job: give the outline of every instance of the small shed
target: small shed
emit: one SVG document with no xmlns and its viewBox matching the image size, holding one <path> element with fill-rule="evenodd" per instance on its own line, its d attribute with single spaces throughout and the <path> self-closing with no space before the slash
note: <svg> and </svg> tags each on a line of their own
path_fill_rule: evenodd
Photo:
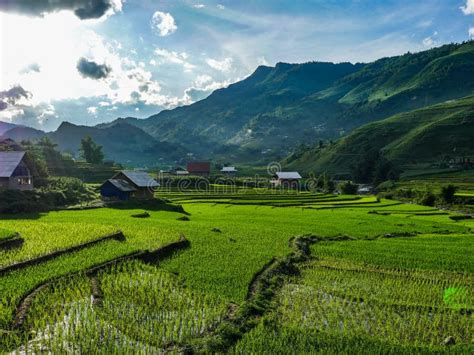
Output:
<svg viewBox="0 0 474 355">
<path fill-rule="evenodd" d="M 237 172 L 238 171 L 235 167 L 231 166 L 227 166 L 229 167 L 224 167 L 221 169 L 221 173 L 228 176 L 234 176 Z"/>
<path fill-rule="evenodd" d="M 276 187 L 291 188 L 299 188 L 299 183 L 302 178 L 300 174 L 297 172 L 277 172 L 274 177 L 274 180 L 272 180 L 272 184 Z"/>
<path fill-rule="evenodd" d="M 26 152 L 20 151 L 9 151 L 5 152 L 0 152 L 0 188 L 16 190 L 32 190 L 33 188 L 34 165 L 30 160 Z"/>
<path fill-rule="evenodd" d="M 207 176 L 209 176 L 211 171 L 211 163 L 209 162 L 191 162 L 187 164 L 187 171 L 188 171 L 190 175 Z"/>
<path fill-rule="evenodd" d="M 154 190 L 161 185 L 147 173 L 143 171 L 130 171 L 124 170 L 119 172 L 101 186 L 101 196 L 109 198 L 117 198 L 122 200 L 135 199 L 152 199 L 154 196 Z"/>
<path fill-rule="evenodd" d="M 106 198 L 117 198 L 124 201 L 128 200 L 132 197 L 132 193 L 138 191 L 130 184 L 127 181 L 119 179 L 109 179 L 100 187 L 101 195 Z"/>
</svg>

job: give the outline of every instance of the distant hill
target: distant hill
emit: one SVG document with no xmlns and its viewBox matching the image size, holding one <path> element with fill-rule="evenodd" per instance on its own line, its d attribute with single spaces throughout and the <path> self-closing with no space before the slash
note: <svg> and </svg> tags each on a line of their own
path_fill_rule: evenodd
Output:
<svg viewBox="0 0 474 355">
<path fill-rule="evenodd" d="M 24 140 L 28 140 L 32 141 L 37 140 L 48 134 L 43 131 L 35 129 L 30 127 L 20 126 L 16 126 L 10 129 L 3 133 L 3 137 L 12 139 L 16 141 L 16 142 L 20 142 Z"/>
<path fill-rule="evenodd" d="M 12 128 L 18 127 L 17 125 L 1 121 L 0 122 L 0 136 L 1 136 L 6 132 L 9 130 L 14 129 Z"/>
<path fill-rule="evenodd" d="M 454 100 L 409 112 L 396 115 L 387 119 L 371 123 L 356 129 L 351 133 L 334 144 L 323 147 L 316 146 L 298 151 L 284 160 L 284 165 L 289 168 L 297 169 L 307 172 L 313 171 L 318 172 L 326 171 L 330 173 L 343 174 L 350 174 L 351 167 L 361 161 L 368 152 L 378 150 L 388 159 L 400 167 L 425 163 L 438 163 L 451 158 L 474 157 L 474 95 L 462 99 Z"/>
<path fill-rule="evenodd" d="M 18 142 L 25 140 L 34 141 L 46 136 L 56 143 L 61 151 L 67 151 L 78 157 L 81 139 L 86 136 L 91 136 L 96 143 L 103 146 L 103 150 L 106 160 L 112 160 L 126 165 L 137 166 L 155 166 L 161 164 L 168 164 L 172 165 L 181 161 L 185 157 L 187 152 L 179 145 L 166 142 L 161 142 L 151 136 L 135 126 L 123 123 L 100 127 L 92 127 L 76 125 L 68 122 L 63 122 L 56 131 L 48 133 L 28 127 L 11 125 L 14 127 L 5 132 L 0 138 L 4 139 L 8 138 Z"/>
<path fill-rule="evenodd" d="M 102 128 L 75 125 L 64 121 L 56 131 L 48 134 L 51 139 L 58 144 L 61 150 L 76 153 L 79 151 L 81 139 L 86 136 L 91 136 L 96 143 L 103 146 L 106 159 L 137 166 L 142 165 L 155 165 L 158 163 L 171 163 L 181 159 L 186 153 L 183 149 L 177 145 L 158 141 L 142 130 L 132 125 L 124 123 L 117 124 L 110 127 Z"/>
<path fill-rule="evenodd" d="M 249 77 L 224 89 L 217 90 L 207 98 L 194 104 L 162 112 L 143 120 L 131 118 L 120 119 L 110 125 L 126 122 L 141 128 L 157 139 L 184 145 L 187 150 L 215 158 L 222 156 L 244 161 L 263 162 L 283 156 L 302 143 L 313 144 L 320 139 L 336 139 L 364 124 L 389 117 L 395 114 L 474 94 L 474 42 L 461 44 L 452 44 L 418 53 L 410 53 L 390 58 L 384 58 L 368 64 L 330 63 L 278 64 L 274 67 L 261 66 Z"/>
</svg>

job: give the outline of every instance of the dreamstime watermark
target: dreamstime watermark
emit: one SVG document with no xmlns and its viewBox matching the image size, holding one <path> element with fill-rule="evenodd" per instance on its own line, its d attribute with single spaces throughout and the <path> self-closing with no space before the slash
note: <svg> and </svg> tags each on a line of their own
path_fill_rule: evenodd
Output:
<svg viewBox="0 0 474 355">
<path fill-rule="evenodd" d="M 287 194 L 291 192 L 298 193 L 298 191 L 316 191 L 320 185 L 319 179 L 313 175 L 306 178 L 279 178 L 278 173 L 283 172 L 280 162 L 272 162 L 267 165 L 265 175 L 254 174 L 253 176 L 242 177 L 238 177 L 231 175 L 205 176 L 183 176 L 167 174 L 160 172 L 156 179 L 151 179 L 148 183 L 147 188 L 150 193 L 168 192 L 199 193 L 205 194 L 210 193 L 231 194 L 235 194 L 246 189 L 253 189 L 254 193 L 263 195 L 268 194 L 276 194 L 283 193 Z"/>
</svg>

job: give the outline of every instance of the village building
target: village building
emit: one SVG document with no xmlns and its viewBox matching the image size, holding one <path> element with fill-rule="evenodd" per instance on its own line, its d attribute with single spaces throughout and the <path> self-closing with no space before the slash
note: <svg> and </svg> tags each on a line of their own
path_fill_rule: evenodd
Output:
<svg viewBox="0 0 474 355">
<path fill-rule="evenodd" d="M 175 175 L 178 176 L 187 176 L 189 175 L 189 171 L 185 170 L 177 170 L 176 172 L 175 170 Z"/>
<path fill-rule="evenodd" d="M 153 199 L 154 195 L 154 190 L 161 185 L 147 173 L 142 171 L 128 171 L 124 170 L 119 172 L 110 179 L 103 183 L 100 189 L 103 198 L 124 200 L 139 199 Z"/>
<path fill-rule="evenodd" d="M 5 152 L 0 152 L 0 189 L 23 190 L 32 190 L 33 187 L 34 165 L 29 158 L 26 152 L 18 151 L 9 151 Z"/>
<path fill-rule="evenodd" d="M 223 167 L 220 171 L 223 175 L 232 176 L 234 176 L 237 172 L 238 171 L 235 167 L 231 166 L 227 167 Z"/>
<path fill-rule="evenodd" d="M 288 188 L 299 188 L 299 183 L 302 178 L 300 174 L 297 172 L 277 172 L 274 177 L 274 178 L 271 182 L 273 186 L 277 187 Z"/>
<path fill-rule="evenodd" d="M 209 162 L 191 162 L 187 164 L 187 169 L 186 169 L 189 173 L 190 175 L 205 176 L 209 176 L 211 171 L 211 163 Z"/>
</svg>

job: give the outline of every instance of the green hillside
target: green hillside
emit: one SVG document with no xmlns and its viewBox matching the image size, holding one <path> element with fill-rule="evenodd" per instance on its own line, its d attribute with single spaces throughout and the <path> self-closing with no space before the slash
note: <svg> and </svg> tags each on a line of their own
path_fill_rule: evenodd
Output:
<svg viewBox="0 0 474 355">
<path fill-rule="evenodd" d="M 284 160 L 286 166 L 306 171 L 327 171 L 331 173 L 346 174 L 350 172 L 352 166 L 363 160 L 370 151 L 379 151 L 388 159 L 400 167 L 427 163 L 438 164 L 455 159 L 474 158 L 474 95 L 462 99 L 449 101 L 406 113 L 396 115 L 390 118 L 365 125 L 357 129 L 334 144 L 323 147 L 314 147 L 296 152 Z"/>
<path fill-rule="evenodd" d="M 131 118 L 121 119 L 112 124 L 125 122 L 144 129 L 147 133 L 160 140 L 182 144 L 190 151 L 213 158 L 221 156 L 246 161 L 251 157 L 254 162 L 263 162 L 285 156 L 301 143 L 313 144 L 319 140 L 335 139 L 364 124 L 386 118 L 398 113 L 409 111 L 450 100 L 474 94 L 474 81 L 465 79 L 474 76 L 474 42 L 447 45 L 418 53 L 407 53 L 401 56 L 380 59 L 372 63 L 354 65 L 347 63 L 336 64 L 315 62 L 302 64 L 279 63 L 274 67 L 261 66 L 245 80 L 216 91 L 207 98 L 192 105 L 161 112 L 144 120 Z"/>
<path fill-rule="evenodd" d="M 65 122 L 55 131 L 47 135 L 57 144 L 62 151 L 69 151 L 77 154 L 79 150 L 81 139 L 86 136 L 91 136 L 96 143 L 103 146 L 103 151 L 107 160 L 113 160 L 128 165 L 140 166 L 147 165 L 155 165 L 161 163 L 172 163 L 185 155 L 185 151 L 180 146 L 166 142 L 160 142 L 142 130 L 132 125 L 121 123 L 105 129 L 100 128 L 74 125 L 70 123 Z"/>
</svg>

